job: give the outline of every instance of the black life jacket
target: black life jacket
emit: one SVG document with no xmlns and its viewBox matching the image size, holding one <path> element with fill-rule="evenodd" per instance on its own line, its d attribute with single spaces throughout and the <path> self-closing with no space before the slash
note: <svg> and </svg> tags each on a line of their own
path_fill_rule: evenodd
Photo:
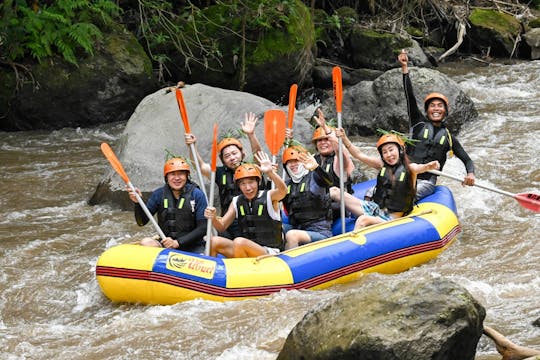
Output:
<svg viewBox="0 0 540 360">
<path fill-rule="evenodd" d="M 327 189 L 325 194 L 321 196 L 310 191 L 310 185 L 313 180 L 313 172 L 308 172 L 299 183 L 294 183 L 290 178 L 287 182 L 288 190 L 287 196 L 282 200 L 288 215 L 290 224 L 294 226 L 298 224 L 304 225 L 313 222 L 323 220 L 332 220 L 331 199 Z"/>
<path fill-rule="evenodd" d="M 390 212 L 402 212 L 407 213 L 411 211 L 414 204 L 415 192 L 410 183 L 410 173 L 401 162 L 394 167 L 385 164 L 379 173 L 377 178 L 377 182 L 375 194 L 373 196 L 373 201 L 377 203 L 381 209 L 386 209 Z"/>
<path fill-rule="evenodd" d="M 158 224 L 164 232 L 166 236 L 176 239 L 190 232 L 196 227 L 195 204 L 195 200 L 192 200 L 192 193 L 196 186 L 194 183 L 188 182 L 185 186 L 183 191 L 178 200 L 174 196 L 168 184 L 164 186 L 162 202 L 158 211 Z"/>
<path fill-rule="evenodd" d="M 271 218 L 268 212 L 267 205 L 267 194 L 268 190 L 259 191 L 258 197 L 249 202 L 243 194 L 238 196 L 236 207 L 237 207 L 238 223 L 243 237 L 247 238 L 263 246 L 282 249 L 283 248 L 282 227 L 282 222 Z"/>
<path fill-rule="evenodd" d="M 452 137 L 447 128 L 443 125 L 439 128 L 436 129 L 430 121 L 425 121 L 422 126 L 418 126 L 413 129 L 412 138 L 418 141 L 411 145 L 407 145 L 407 153 L 410 157 L 411 161 L 420 164 L 424 164 L 434 160 L 439 160 L 441 170 L 445 163 L 448 151 L 452 157 Z M 419 179 L 429 179 L 435 175 L 428 172 L 417 175 Z"/>
<path fill-rule="evenodd" d="M 337 154 L 333 153 L 332 154 L 323 158 L 320 154 L 315 154 L 315 158 L 317 162 L 323 170 L 331 176 L 332 180 L 332 186 L 340 187 L 340 180 L 338 174 L 335 173 L 334 168 L 334 159 Z M 344 188 L 348 193 L 353 194 L 354 192 L 352 188 L 352 183 L 350 178 L 345 174 L 346 178 L 344 181 Z"/>
<path fill-rule="evenodd" d="M 234 171 L 225 166 L 217 167 L 216 174 L 216 183 L 218 186 L 220 202 L 221 210 L 221 215 L 224 215 L 228 209 L 233 197 L 240 194 L 240 190 L 236 185 L 234 181 Z"/>
</svg>

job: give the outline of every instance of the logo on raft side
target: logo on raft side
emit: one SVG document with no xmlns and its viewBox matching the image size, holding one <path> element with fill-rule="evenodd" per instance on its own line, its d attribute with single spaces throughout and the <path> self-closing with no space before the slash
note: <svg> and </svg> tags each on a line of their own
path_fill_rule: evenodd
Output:
<svg viewBox="0 0 540 360">
<path fill-rule="evenodd" d="M 166 268 L 169 270 L 209 279 L 213 278 L 216 267 L 216 262 L 199 258 L 170 252 L 167 259 Z"/>
</svg>

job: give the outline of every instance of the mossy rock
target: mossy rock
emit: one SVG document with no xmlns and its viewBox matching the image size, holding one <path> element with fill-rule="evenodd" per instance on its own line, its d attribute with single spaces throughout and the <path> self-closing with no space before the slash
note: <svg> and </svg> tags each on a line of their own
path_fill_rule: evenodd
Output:
<svg viewBox="0 0 540 360">
<path fill-rule="evenodd" d="M 300 0 L 294 0 L 285 5 L 281 2 L 269 3 L 264 4 L 266 11 L 262 17 L 255 16 L 259 10 L 259 4 L 253 3 L 254 8 L 235 9 L 229 4 L 220 3 L 201 10 L 201 17 L 206 18 L 197 29 L 199 38 L 209 42 L 213 39 L 220 39 L 215 44 L 215 53 L 218 57 L 207 57 L 207 64 L 190 63 L 190 72 L 184 71 L 183 76 L 191 83 L 199 82 L 218 87 L 246 91 L 275 101 L 280 99 L 284 94 L 288 94 L 288 88 L 293 83 L 300 83 L 308 78 L 311 71 L 315 46 L 315 31 L 309 10 Z M 245 21 L 245 31 L 246 41 L 242 44 L 242 17 Z M 177 63 L 184 63 L 185 58 L 179 58 Z M 243 54 L 243 46 L 245 46 L 245 65 Z M 186 32 L 194 29 L 186 28 Z"/>
<path fill-rule="evenodd" d="M 350 37 L 350 46 L 352 53 L 352 58 L 354 66 L 379 70 L 388 70 L 396 66 L 396 56 L 403 48 L 407 48 L 413 45 L 412 41 L 398 34 L 384 33 L 355 26 Z"/>
<path fill-rule="evenodd" d="M 469 16 L 469 20 L 471 27 L 470 38 L 474 45 L 481 50 L 489 47 L 491 50 L 491 55 L 498 56 L 508 56 L 512 53 L 514 46 L 514 41 L 521 31 L 521 26 L 519 21 L 511 15 L 494 10 L 488 9 L 474 9 Z"/>
</svg>

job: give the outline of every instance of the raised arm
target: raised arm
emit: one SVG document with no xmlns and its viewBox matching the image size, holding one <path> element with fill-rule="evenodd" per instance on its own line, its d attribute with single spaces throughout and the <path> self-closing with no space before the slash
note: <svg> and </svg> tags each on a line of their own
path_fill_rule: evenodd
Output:
<svg viewBox="0 0 540 360">
<path fill-rule="evenodd" d="M 185 141 L 190 153 L 190 158 L 194 163 L 194 156 L 197 156 L 197 158 L 201 168 L 201 172 L 205 177 L 210 178 L 211 172 L 211 168 L 209 164 L 205 162 L 204 161 L 196 149 L 196 146 L 194 146 L 195 152 L 197 154 L 192 154 L 191 148 L 190 144 L 195 144 L 196 142 L 196 136 L 190 133 L 186 133 L 185 136 Z"/>
<path fill-rule="evenodd" d="M 245 114 L 245 121 L 241 123 L 241 127 L 243 131 L 247 136 L 250 143 L 251 150 L 253 155 L 262 150 L 261 144 L 255 134 L 255 127 L 258 120 L 257 116 L 251 112 Z"/>
<path fill-rule="evenodd" d="M 415 174 L 420 174 L 426 172 L 430 170 L 438 170 L 440 167 L 439 161 L 435 160 L 425 164 L 410 163 L 409 166 L 410 170 Z"/>
<path fill-rule="evenodd" d="M 219 232 L 223 232 L 227 230 L 227 229 L 233 222 L 236 217 L 235 207 L 235 203 L 231 202 L 227 211 L 222 217 L 217 216 L 217 211 L 215 207 L 207 207 L 204 212 L 204 216 L 210 221 L 212 222 L 212 226 Z"/>
<path fill-rule="evenodd" d="M 267 175 L 265 176 L 275 184 L 275 188 L 270 190 L 269 191 L 272 201 L 276 203 L 282 200 L 286 196 L 287 192 L 287 187 L 285 183 L 281 177 L 277 175 L 271 162 L 270 157 L 265 152 L 259 151 L 258 153 L 254 154 L 254 158 L 259 164 L 260 171 Z"/>
<path fill-rule="evenodd" d="M 398 56 L 398 61 L 401 65 L 401 68 L 403 76 L 403 83 L 405 96 L 407 104 L 407 109 L 409 117 L 409 122 L 411 127 L 414 127 L 419 122 L 423 121 L 424 117 L 417 105 L 411 81 L 409 76 L 408 61 L 408 57 L 407 52 L 403 49 Z"/>
<path fill-rule="evenodd" d="M 342 128 L 338 128 L 340 129 L 336 129 L 336 136 L 342 137 L 344 145 L 353 157 L 361 161 L 367 165 L 373 168 L 377 169 L 381 169 L 383 166 L 383 162 L 380 157 L 375 157 L 369 156 L 365 154 L 356 146 L 349 140 Z"/>
</svg>

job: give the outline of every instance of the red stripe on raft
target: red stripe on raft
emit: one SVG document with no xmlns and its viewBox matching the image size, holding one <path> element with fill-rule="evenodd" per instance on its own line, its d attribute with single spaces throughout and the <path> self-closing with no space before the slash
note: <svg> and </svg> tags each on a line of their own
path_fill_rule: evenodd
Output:
<svg viewBox="0 0 540 360">
<path fill-rule="evenodd" d="M 329 272 L 325 273 L 302 282 L 291 284 L 245 288 L 225 288 L 203 283 L 166 274 L 156 273 L 148 271 L 96 266 L 96 275 L 105 276 L 154 281 L 176 286 L 211 295 L 231 298 L 238 297 L 248 297 L 263 296 L 284 290 L 296 290 L 312 288 L 322 284 L 359 271 L 401 258 L 417 254 L 442 248 L 448 244 L 461 230 L 461 226 L 456 226 L 442 239 L 435 241 L 398 250 L 382 255 Z"/>
</svg>

